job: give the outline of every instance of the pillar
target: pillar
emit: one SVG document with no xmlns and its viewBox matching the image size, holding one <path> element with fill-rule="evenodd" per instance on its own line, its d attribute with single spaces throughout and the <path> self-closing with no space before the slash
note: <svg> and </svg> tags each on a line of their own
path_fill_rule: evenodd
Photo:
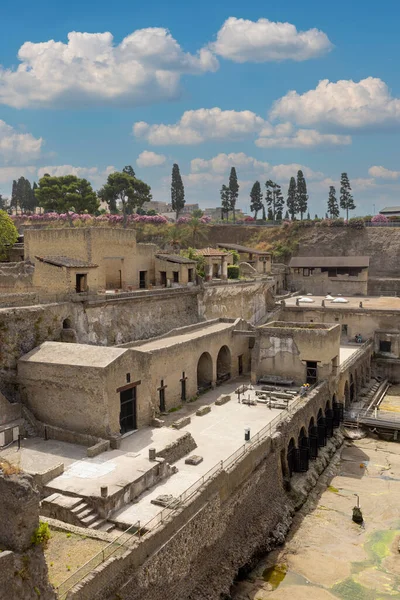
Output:
<svg viewBox="0 0 400 600">
<path fill-rule="evenodd" d="M 228 267 L 227 259 L 226 257 L 222 257 L 222 263 L 221 268 L 222 266 L 221 274 L 221 278 L 222 280 L 226 280 L 227 278 L 227 265 Z"/>
<path fill-rule="evenodd" d="M 206 267 L 206 281 L 211 281 L 213 277 L 213 267 L 211 259 L 209 263 Z"/>
</svg>

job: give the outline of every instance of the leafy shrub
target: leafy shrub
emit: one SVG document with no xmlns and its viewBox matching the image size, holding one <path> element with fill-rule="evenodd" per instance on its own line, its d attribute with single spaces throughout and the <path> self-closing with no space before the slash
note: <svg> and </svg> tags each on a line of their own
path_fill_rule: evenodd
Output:
<svg viewBox="0 0 400 600">
<path fill-rule="evenodd" d="M 227 269 L 228 279 L 239 279 L 239 267 L 235 265 L 228 265 Z"/>
<path fill-rule="evenodd" d="M 33 533 L 31 539 L 31 544 L 36 546 L 41 545 L 44 547 L 46 547 L 51 536 L 49 524 L 45 522 L 40 522 L 38 526 Z"/>
<path fill-rule="evenodd" d="M 333 219 L 330 226 L 335 227 L 343 227 L 345 226 L 345 222 L 343 218 L 339 218 L 337 219 Z"/>
<path fill-rule="evenodd" d="M 347 225 L 352 228 L 358 229 L 362 229 L 365 228 L 365 223 L 363 219 L 355 217 L 350 219 L 349 220 Z"/>
</svg>

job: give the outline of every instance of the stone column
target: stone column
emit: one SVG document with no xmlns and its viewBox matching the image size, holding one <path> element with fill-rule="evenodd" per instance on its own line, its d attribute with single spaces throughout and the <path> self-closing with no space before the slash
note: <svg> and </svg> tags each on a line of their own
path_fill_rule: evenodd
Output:
<svg viewBox="0 0 400 600">
<path fill-rule="evenodd" d="M 221 270 L 221 278 L 222 280 L 226 280 L 227 278 L 227 265 L 228 265 L 227 261 L 227 257 L 222 257 Z"/>
<path fill-rule="evenodd" d="M 211 258 L 210 261 L 208 265 L 206 265 L 206 281 L 211 281 L 213 277 L 213 266 Z"/>
</svg>

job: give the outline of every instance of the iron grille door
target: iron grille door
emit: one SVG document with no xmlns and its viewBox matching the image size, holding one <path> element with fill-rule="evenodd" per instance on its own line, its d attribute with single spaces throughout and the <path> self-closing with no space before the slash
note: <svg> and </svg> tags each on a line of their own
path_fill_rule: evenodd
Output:
<svg viewBox="0 0 400 600">
<path fill-rule="evenodd" d="M 318 428 L 317 426 L 318 432 L 318 447 L 324 447 L 326 444 L 327 440 L 326 429 L 326 425 L 324 424 L 318 423 Z"/>
<path fill-rule="evenodd" d="M 315 460 L 318 456 L 318 428 L 315 426 L 310 428 L 309 437 L 310 460 Z"/>
<path fill-rule="evenodd" d="M 309 456 L 309 452 L 308 448 L 298 448 L 300 449 L 295 449 L 295 469 L 294 467 L 295 472 L 304 472 L 308 471 Z"/>
<path fill-rule="evenodd" d="M 327 437 L 329 438 L 333 436 L 333 419 L 334 421 L 333 411 L 330 409 L 328 409 L 325 414 L 325 420 Z"/>
</svg>

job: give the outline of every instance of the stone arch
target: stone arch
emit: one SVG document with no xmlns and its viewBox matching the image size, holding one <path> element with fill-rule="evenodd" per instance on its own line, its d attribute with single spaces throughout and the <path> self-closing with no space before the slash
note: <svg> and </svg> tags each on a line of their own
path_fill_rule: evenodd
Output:
<svg viewBox="0 0 400 600">
<path fill-rule="evenodd" d="M 287 449 L 287 459 L 288 473 L 289 477 L 291 477 L 293 473 L 295 464 L 295 456 L 296 444 L 294 438 L 292 437 L 289 442 Z"/>
<path fill-rule="evenodd" d="M 70 318 L 68 317 L 63 320 L 62 327 L 64 329 L 71 329 L 72 327 L 72 323 Z"/>
<path fill-rule="evenodd" d="M 316 427 L 315 426 L 315 420 L 313 416 L 310 419 L 308 429 L 309 436 L 310 435 L 312 428 Z"/>
<path fill-rule="evenodd" d="M 308 434 L 305 427 L 303 426 L 300 431 L 299 433 L 298 440 L 298 448 L 304 448 L 304 447 L 308 448 Z"/>
<path fill-rule="evenodd" d="M 319 424 L 324 421 L 324 416 L 322 408 L 320 408 L 317 415 L 317 423 Z"/>
<path fill-rule="evenodd" d="M 197 382 L 198 390 L 203 390 L 208 389 L 212 386 L 213 374 L 213 365 L 211 355 L 207 352 L 203 352 L 198 361 L 197 368 Z"/>
<path fill-rule="evenodd" d="M 325 414 L 326 412 L 326 411 L 331 409 L 332 407 L 331 401 L 329 398 L 326 402 L 325 407 Z"/>
<path fill-rule="evenodd" d="M 222 382 L 227 380 L 231 378 L 231 361 L 232 363 L 231 355 L 231 351 L 227 345 L 223 345 L 220 349 L 218 353 L 217 360 L 217 382 Z"/>
<path fill-rule="evenodd" d="M 347 380 L 346 379 L 344 390 L 344 399 L 345 409 L 348 410 L 350 405 L 350 393 L 349 384 Z"/>
</svg>

